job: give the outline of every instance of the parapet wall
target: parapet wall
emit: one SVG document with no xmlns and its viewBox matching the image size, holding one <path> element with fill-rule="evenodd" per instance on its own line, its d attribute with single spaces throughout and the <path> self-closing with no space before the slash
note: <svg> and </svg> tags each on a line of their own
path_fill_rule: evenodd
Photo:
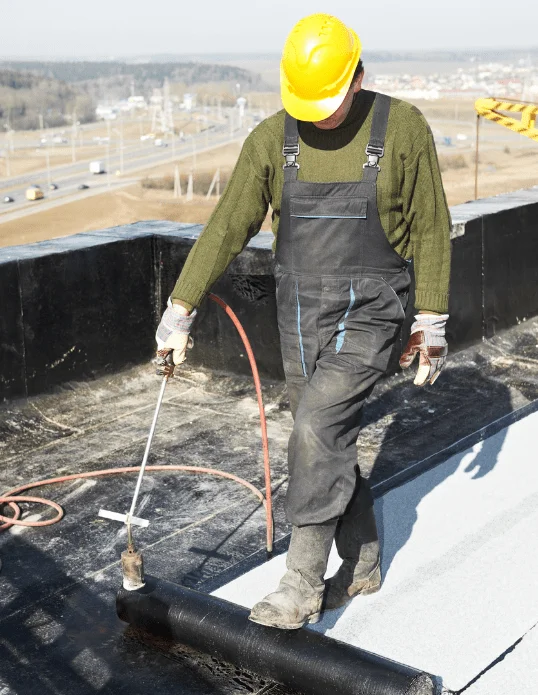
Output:
<svg viewBox="0 0 538 695">
<path fill-rule="evenodd" d="M 0 249 L 0 400 L 36 394 L 68 380 L 82 379 L 151 359 L 155 349 L 154 335 L 165 301 L 202 226 L 151 221 L 25 245 Z M 448 339 L 451 350 L 461 349 L 538 313 L 538 187 L 452 207 L 453 247 Z M 212 290 L 230 304 L 243 323 L 253 345 L 262 375 L 283 379 L 278 338 L 271 249 L 272 233 L 259 233 Z M 242 345 L 230 320 L 215 303 L 205 300 L 194 329 L 195 346 L 188 356 L 191 364 L 244 373 L 250 368 Z M 401 346 L 406 339 L 414 310 L 411 294 L 403 335 L 393 354 L 392 365 L 395 369 Z"/>
</svg>

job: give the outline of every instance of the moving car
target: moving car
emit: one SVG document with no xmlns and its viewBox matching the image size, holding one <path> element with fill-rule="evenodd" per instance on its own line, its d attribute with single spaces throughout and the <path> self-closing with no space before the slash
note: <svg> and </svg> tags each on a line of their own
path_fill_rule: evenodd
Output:
<svg viewBox="0 0 538 695">
<path fill-rule="evenodd" d="M 83 183 L 78 186 L 79 191 L 80 190 L 84 190 L 89 189 L 89 185 Z"/>
<path fill-rule="evenodd" d="M 3 199 L 3 203 L 9 203 L 14 202 L 14 200 L 11 196 L 6 195 Z"/>
<path fill-rule="evenodd" d="M 103 174 L 105 171 L 104 166 L 102 162 L 98 160 L 97 160 L 90 162 L 89 167 L 89 169 L 90 173 L 95 174 Z"/>
<path fill-rule="evenodd" d="M 45 198 L 43 192 L 38 185 L 32 185 L 27 189 L 25 194 L 28 201 L 33 201 Z"/>
</svg>

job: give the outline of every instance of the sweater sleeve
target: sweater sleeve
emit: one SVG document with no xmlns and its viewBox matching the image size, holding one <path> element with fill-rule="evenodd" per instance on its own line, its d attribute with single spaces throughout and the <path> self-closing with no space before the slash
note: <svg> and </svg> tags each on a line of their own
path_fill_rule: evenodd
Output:
<svg viewBox="0 0 538 695">
<path fill-rule="evenodd" d="M 416 287 L 415 300 L 416 309 L 444 313 L 448 312 L 448 306 L 451 254 L 451 243 L 450 238 L 451 220 L 442 181 L 435 145 L 431 131 L 424 118 L 420 114 L 419 131 L 411 155 L 405 163 L 403 188 L 404 214 L 409 227 L 414 263 Z"/>
<path fill-rule="evenodd" d="M 219 200 L 208 221 L 190 252 L 171 295 L 172 299 L 190 310 L 199 305 L 212 286 L 221 276 L 233 260 L 244 248 L 250 239 L 258 233 L 265 218 L 270 201 L 268 165 L 258 154 L 255 129 L 249 135 L 245 141 L 231 176 Z"/>
</svg>

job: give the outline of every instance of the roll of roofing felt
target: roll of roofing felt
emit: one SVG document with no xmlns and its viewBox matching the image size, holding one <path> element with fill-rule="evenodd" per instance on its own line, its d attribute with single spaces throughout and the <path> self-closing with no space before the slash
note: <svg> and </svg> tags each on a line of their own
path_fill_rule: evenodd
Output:
<svg viewBox="0 0 538 695">
<path fill-rule="evenodd" d="M 205 653 L 309 695 L 434 695 L 434 686 L 430 676 L 307 629 L 287 631 L 263 626 L 249 621 L 247 609 L 209 595 L 204 594 L 146 575 L 146 584 L 142 589 L 134 591 L 120 590 L 117 597 L 117 613 L 123 621 L 161 636 L 167 637 Z"/>
</svg>

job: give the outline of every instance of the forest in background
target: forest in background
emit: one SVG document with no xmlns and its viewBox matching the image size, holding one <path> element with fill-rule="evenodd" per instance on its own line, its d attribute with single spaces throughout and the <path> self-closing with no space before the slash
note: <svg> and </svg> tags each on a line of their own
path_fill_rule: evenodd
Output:
<svg viewBox="0 0 538 695">
<path fill-rule="evenodd" d="M 162 88 L 165 79 L 169 80 L 171 94 L 177 94 L 195 86 L 205 85 L 209 91 L 223 96 L 223 105 L 232 101 L 236 84 L 240 83 L 242 91 L 271 91 L 271 87 L 265 84 L 260 76 L 245 69 L 224 65 L 201 63 L 148 63 L 132 64 L 117 62 L 58 62 L 12 61 L 0 63 L 0 127 L 4 129 L 26 130 L 40 128 L 40 114 L 43 118 L 44 127 L 57 127 L 71 124 L 74 111 L 78 121 L 83 123 L 95 120 L 95 109 L 99 101 L 127 99 L 133 93 L 149 99 L 155 89 Z"/>
<path fill-rule="evenodd" d="M 5 69 L 0 69 L 0 126 L 6 130 L 10 129 L 21 130 L 40 128 L 40 115 L 42 115 L 45 127 L 63 126 L 68 123 L 67 115 L 71 116 L 75 111 L 77 120 L 83 123 L 95 120 L 95 105 L 91 96 L 81 88 L 72 86 L 61 81 L 36 74 Z"/>
</svg>

